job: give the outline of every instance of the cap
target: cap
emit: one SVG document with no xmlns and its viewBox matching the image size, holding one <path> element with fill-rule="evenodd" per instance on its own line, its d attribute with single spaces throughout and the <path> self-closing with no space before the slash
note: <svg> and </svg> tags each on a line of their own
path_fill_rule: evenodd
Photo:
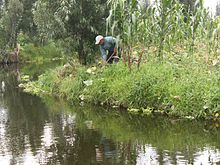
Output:
<svg viewBox="0 0 220 165">
<path fill-rule="evenodd" d="M 102 35 L 98 35 L 95 40 L 96 40 L 95 44 L 99 44 L 99 43 L 104 37 Z"/>
</svg>

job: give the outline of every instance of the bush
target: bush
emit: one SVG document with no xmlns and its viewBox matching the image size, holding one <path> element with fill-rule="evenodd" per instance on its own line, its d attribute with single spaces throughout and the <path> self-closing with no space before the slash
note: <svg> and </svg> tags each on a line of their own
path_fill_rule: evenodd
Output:
<svg viewBox="0 0 220 165">
<path fill-rule="evenodd" d="M 161 63 L 150 61 L 143 64 L 139 70 L 134 64 L 131 70 L 123 63 L 113 64 L 104 68 L 99 68 L 93 71 L 89 70 L 83 67 L 65 70 L 65 67 L 60 67 L 54 71 L 50 71 L 40 77 L 38 81 L 37 81 L 40 88 L 62 97 L 65 97 L 69 100 L 74 101 L 78 100 L 85 101 L 92 103 L 97 103 L 120 106 L 129 108 L 142 110 L 146 109 L 152 112 L 156 111 L 178 116 L 203 117 L 210 117 L 214 113 L 219 112 L 220 94 L 218 68 L 217 66 L 209 67 L 205 64 L 183 61 L 180 63 L 165 62 Z"/>
<path fill-rule="evenodd" d="M 50 42 L 48 45 L 44 46 L 37 46 L 33 44 L 26 44 L 23 48 L 21 52 L 21 60 L 24 61 L 44 61 L 50 59 L 50 60 L 56 58 L 62 58 L 63 56 L 61 49 L 59 47 L 58 48 L 54 42 Z"/>
<path fill-rule="evenodd" d="M 86 72 L 85 68 L 81 68 L 77 70 L 77 72 L 72 73 L 67 76 L 63 79 L 61 84 L 60 87 L 59 95 L 68 99 L 69 100 L 75 100 L 75 101 L 79 100 L 79 96 L 83 93 L 83 90 L 85 86 L 82 82 L 88 79 L 88 74 Z"/>
</svg>

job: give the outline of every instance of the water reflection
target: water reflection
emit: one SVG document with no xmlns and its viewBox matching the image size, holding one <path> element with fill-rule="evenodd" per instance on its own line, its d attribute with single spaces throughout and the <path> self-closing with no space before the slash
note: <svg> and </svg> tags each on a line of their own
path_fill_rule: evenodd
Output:
<svg viewBox="0 0 220 165">
<path fill-rule="evenodd" d="M 213 129 L 211 123 L 182 121 L 174 119 L 170 121 L 163 117 L 149 117 L 132 115 L 122 111 L 121 112 L 94 107 L 80 107 L 72 105 L 70 106 L 62 102 L 48 98 L 42 100 L 36 97 L 23 93 L 17 88 L 16 76 L 13 72 L 1 70 L 0 81 L 5 81 L 5 92 L 0 98 L 0 164 L 28 164 L 69 164 L 86 165 L 105 164 L 126 165 L 173 164 L 214 164 L 220 161 L 220 146 L 218 139 L 220 133 L 218 128 Z"/>
<path fill-rule="evenodd" d="M 210 164 L 214 164 L 220 161 L 219 154 L 220 156 L 220 154 L 219 150 L 214 150 L 208 147 L 196 152 L 191 158 L 187 158 L 186 153 L 179 152 L 171 154 L 169 151 L 164 151 L 160 154 L 162 154 L 162 156 L 159 156 L 158 153 L 155 148 L 149 145 L 145 145 L 147 146 L 143 146 L 139 147 L 141 148 L 138 152 L 137 160 L 137 164 L 179 164 L 177 165 L 182 164 L 205 164 L 203 165 Z"/>
</svg>

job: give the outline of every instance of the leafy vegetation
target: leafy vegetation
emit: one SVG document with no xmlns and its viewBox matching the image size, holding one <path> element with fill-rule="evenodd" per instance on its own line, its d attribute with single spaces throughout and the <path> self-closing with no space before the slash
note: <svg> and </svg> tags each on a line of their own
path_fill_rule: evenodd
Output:
<svg viewBox="0 0 220 165">
<path fill-rule="evenodd" d="M 193 60 L 197 51 L 195 47 L 198 47 L 202 42 L 209 51 L 206 57 L 208 59 L 217 56 L 218 44 L 219 23 L 218 20 L 213 18 L 204 7 L 202 0 L 190 3 L 188 8 L 185 2 L 181 3 L 176 0 L 166 0 L 156 1 L 155 5 L 146 8 L 145 6 L 137 1 L 108 0 L 108 1 L 111 6 L 110 14 L 107 20 L 107 32 L 114 35 L 118 35 L 121 41 L 123 50 L 124 50 L 123 55 L 129 59 L 131 55 L 135 54 L 133 49 L 137 46 L 142 47 L 147 52 L 150 48 L 155 48 L 156 54 L 152 54 L 160 61 L 168 58 L 171 56 L 182 55 L 182 51 Z"/>
<path fill-rule="evenodd" d="M 72 60 L 73 57 L 83 64 L 94 61 L 95 57 L 92 53 L 94 52 L 94 39 L 97 34 L 104 33 L 105 28 L 105 16 L 108 12 L 105 0 L 97 0 L 93 1 L 85 0 L 76 1 L 70 0 L 57 1 L 31 0 L 26 2 L 26 0 L 18 1 L 20 0 L 9 0 L 1 3 L 0 6 L 1 10 L 0 19 L 1 24 L 0 29 L 0 50 L 8 50 L 12 49 L 16 46 L 16 42 L 22 45 L 27 42 L 36 46 L 46 46 L 52 42 L 56 43 L 56 46 L 63 50 L 64 54 L 68 60 Z M 24 53 L 23 60 L 27 57 Z M 43 53 L 40 58 L 44 58 Z M 23 49 L 27 48 L 31 47 L 24 47 Z M 36 51 L 34 49 L 30 51 Z M 33 54 L 29 54 L 30 57 Z M 21 56 L 23 55 L 21 51 Z"/>
<path fill-rule="evenodd" d="M 122 62 L 116 65 L 109 66 L 104 68 L 98 68 L 94 67 L 86 69 L 86 68 L 77 69 L 69 65 L 52 70 L 40 76 L 38 82 L 29 82 L 20 86 L 25 86 L 25 90 L 40 95 L 45 93 L 59 96 L 67 99 L 70 101 L 86 102 L 98 104 L 124 107 L 131 111 L 137 110 L 138 113 L 143 113 L 147 114 L 156 113 L 193 118 L 213 118 L 216 113 L 219 113 L 219 85 L 218 66 L 209 67 L 205 64 L 193 63 L 188 62 L 184 63 L 174 64 L 170 62 L 162 63 L 148 61 L 139 70 L 136 66 L 132 66 L 132 71 Z"/>
<path fill-rule="evenodd" d="M 219 28 L 220 23 L 218 17 L 212 17 L 204 7 L 204 0 L 192 1 L 188 5 L 185 1 L 171 0 L 157 0 L 154 4 L 149 6 L 137 0 L 128 1 L 120 0 L 108 0 L 106 5 L 106 1 L 97 0 L 92 2 L 87 0 L 74 1 L 70 0 L 58 1 L 50 1 L 36 0 L 38 1 L 32 1 L 33 7 L 30 21 L 33 25 L 36 35 L 30 35 L 31 33 L 27 33 L 27 26 L 23 33 L 22 26 L 18 26 L 17 35 L 19 41 L 24 43 L 23 48 L 23 55 L 24 59 L 35 59 L 39 60 L 39 54 L 49 58 L 53 58 L 64 54 L 68 60 L 68 64 L 57 68 L 56 70 L 51 70 L 40 76 L 38 81 L 34 82 L 28 82 L 24 85 L 26 91 L 31 91 L 37 94 L 42 93 L 52 94 L 66 98 L 71 101 L 76 100 L 125 107 L 134 112 L 143 112 L 147 114 L 156 112 L 173 115 L 189 117 L 213 117 L 214 113 L 219 113 L 219 92 L 218 83 L 219 79 L 218 75 L 219 61 Z M 108 66 L 103 68 L 98 66 L 89 68 L 78 65 L 76 61 L 70 58 L 78 55 L 77 59 L 82 64 L 86 64 L 89 60 L 91 63 L 96 61 L 96 57 L 93 53 L 94 45 L 94 38 L 96 34 L 103 33 L 103 28 L 106 24 L 106 35 L 113 35 L 118 38 L 120 45 L 121 62 L 117 65 Z M 6 13 L 9 11 L 9 2 L 3 4 Z M 3 13 L 0 20 L 4 20 Z M 106 11 L 110 11 L 107 17 Z"/>
<path fill-rule="evenodd" d="M 45 46 L 39 46 L 32 44 L 26 44 L 23 46 L 22 57 L 19 59 L 22 61 L 28 62 L 26 61 L 33 62 L 37 62 L 35 61 L 41 62 L 53 59 L 57 59 L 64 58 L 63 52 L 61 48 L 57 47 L 55 43 L 53 42 L 51 42 Z"/>
</svg>

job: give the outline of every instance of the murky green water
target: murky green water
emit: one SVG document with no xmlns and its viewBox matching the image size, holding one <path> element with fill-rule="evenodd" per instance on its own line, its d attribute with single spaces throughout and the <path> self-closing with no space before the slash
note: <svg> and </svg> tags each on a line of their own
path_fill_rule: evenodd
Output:
<svg viewBox="0 0 220 165">
<path fill-rule="evenodd" d="M 126 112 L 119 112 L 113 109 L 86 106 L 68 105 L 63 102 L 49 98 L 42 99 L 22 92 L 16 87 L 20 69 L 17 67 L 1 68 L 0 75 L 0 159 L 0 164 L 6 165 L 9 164 L 26 164 L 24 165 L 47 164 L 78 165 L 105 165 L 109 164 L 120 165 L 127 165 L 188 164 L 215 164 L 220 163 L 220 131 L 218 127 L 218 123 L 212 122 L 169 120 L 164 117 L 150 117 L 127 114 Z"/>
</svg>

